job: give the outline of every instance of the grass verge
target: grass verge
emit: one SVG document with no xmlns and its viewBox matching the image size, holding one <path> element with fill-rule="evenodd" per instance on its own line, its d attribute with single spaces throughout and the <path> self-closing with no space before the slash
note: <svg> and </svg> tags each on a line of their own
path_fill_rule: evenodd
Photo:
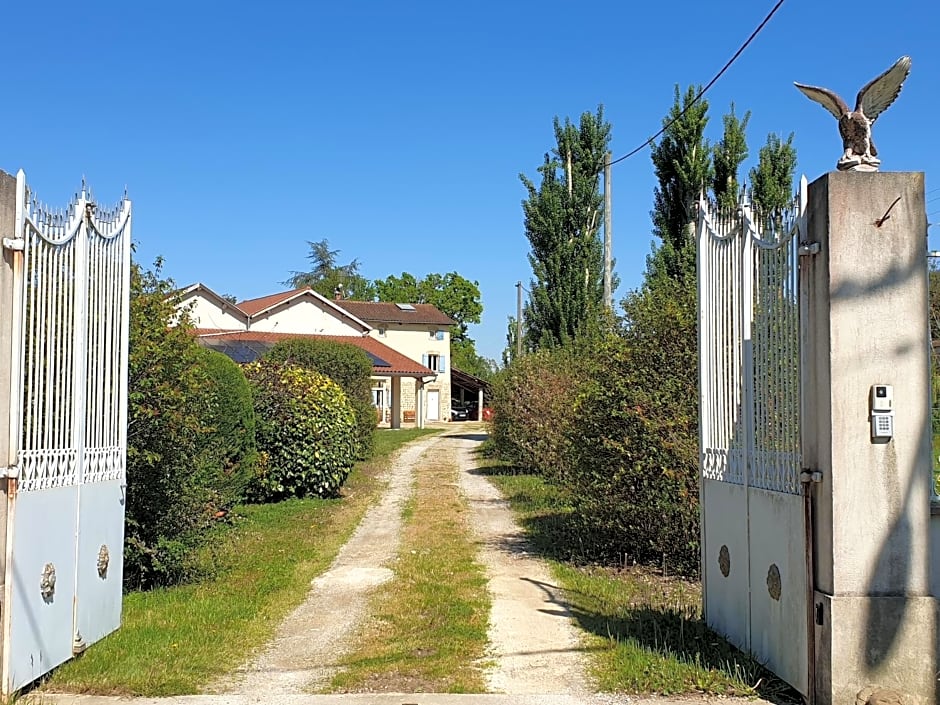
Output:
<svg viewBox="0 0 940 705">
<path fill-rule="evenodd" d="M 548 558 L 555 578 L 561 583 L 576 620 L 589 636 L 588 652 L 592 654 L 592 673 L 600 690 L 612 692 L 671 694 L 692 693 L 743 696 L 759 695 L 768 699 L 800 701 L 797 694 L 753 660 L 706 627 L 701 612 L 701 584 L 676 578 L 665 578 L 648 568 L 637 566 L 615 568 L 577 565 L 557 559 L 559 546 L 569 544 L 573 537 L 565 528 L 571 511 L 561 490 L 536 476 L 518 473 L 491 461 L 484 470 L 508 500 L 537 552 Z"/>
<path fill-rule="evenodd" d="M 416 476 L 414 495 L 404 511 L 405 524 L 394 579 L 380 588 L 373 597 L 370 612 L 375 616 L 358 639 L 359 648 L 341 661 L 343 670 L 332 679 L 331 690 L 335 692 L 428 692 L 463 693 L 484 692 L 485 686 L 479 664 L 486 648 L 489 607 L 484 568 L 476 562 L 476 547 L 469 537 L 465 506 L 456 484 L 456 469 L 446 451 L 427 456 L 428 462 Z"/>
<path fill-rule="evenodd" d="M 233 525 L 222 530 L 215 550 L 206 553 L 206 560 L 214 560 L 213 579 L 193 584 L 125 595 L 122 628 L 92 647 L 80 657 L 57 668 L 43 686 L 45 690 L 103 694 L 158 696 L 197 693 L 245 661 L 251 652 L 269 640 L 280 621 L 307 596 L 311 579 L 327 569 L 382 488 L 377 479 L 394 451 L 406 443 L 433 430 L 377 431 L 374 458 L 358 464 L 344 485 L 340 500 L 296 499 L 275 504 L 243 506 L 234 511 Z"/>
</svg>

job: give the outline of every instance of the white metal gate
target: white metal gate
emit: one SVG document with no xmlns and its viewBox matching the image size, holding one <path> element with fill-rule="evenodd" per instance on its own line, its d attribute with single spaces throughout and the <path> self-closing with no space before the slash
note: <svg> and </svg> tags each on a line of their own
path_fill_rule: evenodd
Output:
<svg viewBox="0 0 940 705">
<path fill-rule="evenodd" d="M 811 582 L 807 564 L 809 530 L 801 480 L 801 348 L 799 266 L 801 233 L 805 233 L 806 179 L 789 211 L 774 217 L 759 216 L 744 201 L 734 213 L 720 213 L 707 201 L 700 204 L 697 232 L 698 253 L 700 364 L 700 448 L 702 520 L 702 564 L 706 622 L 739 647 L 749 652 L 806 696 L 811 665 L 808 653 L 808 590 Z"/>
<path fill-rule="evenodd" d="M 127 361 L 131 232 L 131 202 L 125 198 L 115 209 L 102 210 L 84 189 L 65 210 L 53 211 L 29 195 L 22 170 L 17 176 L 16 237 L 4 240 L 3 247 L 14 250 L 13 310 L 0 312 L 12 325 L 13 368 L 10 407 L 10 441 L 17 463 L 9 470 L 15 482 L 8 498 L 3 620 L 3 693 L 10 693 L 37 678 L 120 626 L 122 585 L 124 508 L 126 480 Z"/>
</svg>

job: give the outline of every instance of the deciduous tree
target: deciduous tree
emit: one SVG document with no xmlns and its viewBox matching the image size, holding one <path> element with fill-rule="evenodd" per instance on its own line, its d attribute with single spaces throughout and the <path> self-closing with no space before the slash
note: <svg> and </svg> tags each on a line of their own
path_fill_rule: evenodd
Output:
<svg viewBox="0 0 940 705">
<path fill-rule="evenodd" d="M 795 148 L 792 143 L 795 136 L 791 133 L 785 142 L 777 135 L 770 133 L 765 144 L 760 150 L 758 165 L 750 170 L 750 177 L 754 203 L 762 213 L 769 215 L 782 211 L 793 199 L 793 179 L 797 160 Z"/>
<path fill-rule="evenodd" d="M 584 112 L 578 125 L 554 118 L 555 146 L 539 168 L 542 180 L 538 186 L 524 175 L 519 175 L 527 191 L 527 199 L 523 201 L 525 231 L 531 247 L 529 258 L 534 277 L 530 285 L 530 298 L 524 312 L 527 348 L 550 347 L 567 343 L 596 328 L 603 306 L 603 248 L 598 235 L 603 217 L 603 197 L 599 186 L 610 140 L 611 126 L 604 119 L 603 108 L 599 106 L 596 113 Z"/>
<path fill-rule="evenodd" d="M 720 209 L 730 211 L 736 208 L 741 192 L 741 185 L 738 178 L 738 173 L 741 163 L 749 156 L 745 131 L 751 115 L 750 110 L 740 119 L 735 113 L 735 107 L 732 101 L 729 113 L 723 116 L 724 133 L 721 139 L 715 146 L 713 152 L 713 176 L 712 187 L 713 195 Z"/>
<path fill-rule="evenodd" d="M 702 99 L 694 102 L 699 90 L 690 85 L 683 95 L 676 85 L 673 105 L 662 121 L 666 129 L 659 143 L 653 147 L 651 156 L 658 184 L 654 190 L 653 233 L 660 241 L 648 261 L 648 278 L 664 276 L 676 279 L 695 273 L 695 251 L 689 228 L 694 212 L 694 205 L 712 179 L 711 149 L 704 135 L 708 120 L 708 102 Z"/>
</svg>

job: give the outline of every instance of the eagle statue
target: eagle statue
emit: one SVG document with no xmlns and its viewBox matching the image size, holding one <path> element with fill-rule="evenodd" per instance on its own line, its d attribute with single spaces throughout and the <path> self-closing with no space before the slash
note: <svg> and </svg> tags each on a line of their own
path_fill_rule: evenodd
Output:
<svg viewBox="0 0 940 705">
<path fill-rule="evenodd" d="M 911 58 L 903 55 L 895 64 L 862 88 L 857 95 L 855 107 L 852 111 L 841 97 L 829 89 L 797 83 L 793 84 L 809 98 L 822 106 L 837 118 L 844 149 L 843 155 L 836 165 L 840 171 L 877 171 L 880 164 L 877 150 L 871 138 L 871 127 L 879 115 L 895 101 L 910 71 Z"/>
</svg>

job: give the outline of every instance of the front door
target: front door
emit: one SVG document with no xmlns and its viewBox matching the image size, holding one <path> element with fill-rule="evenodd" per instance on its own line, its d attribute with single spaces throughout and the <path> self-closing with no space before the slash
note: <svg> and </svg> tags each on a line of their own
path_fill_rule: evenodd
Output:
<svg viewBox="0 0 940 705">
<path fill-rule="evenodd" d="M 427 412 L 427 417 L 428 421 L 440 421 L 440 390 L 427 390 L 427 403 L 428 407 Z"/>
</svg>

